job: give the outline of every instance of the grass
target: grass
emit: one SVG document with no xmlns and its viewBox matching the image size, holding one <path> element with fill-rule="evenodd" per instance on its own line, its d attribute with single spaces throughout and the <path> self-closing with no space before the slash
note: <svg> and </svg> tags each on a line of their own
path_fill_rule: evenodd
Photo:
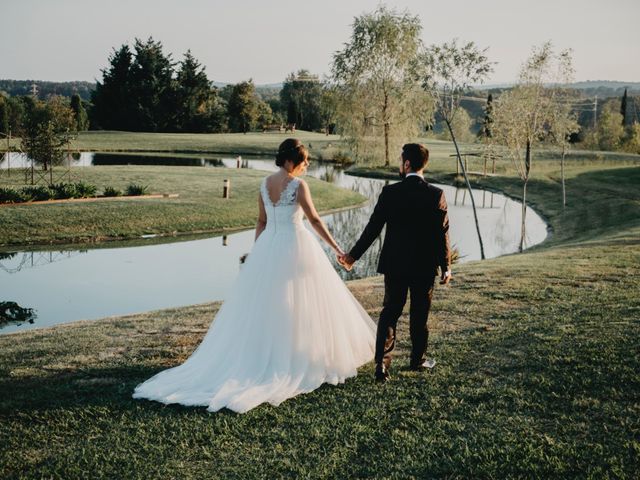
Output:
<svg viewBox="0 0 640 480">
<path fill-rule="evenodd" d="M 632 163 L 621 167 L 582 158 L 568 169 L 568 207 L 561 209 L 555 163 L 538 162 L 529 190 L 531 201 L 548 218 L 554 233 L 549 241 L 524 253 L 455 266 L 453 285 L 436 290 L 432 318 L 430 352 L 440 363 L 429 375 L 405 371 L 408 349 L 407 311 L 400 321 L 399 346 L 391 383 L 380 388 L 372 383 L 373 364 L 363 366 L 358 377 L 339 387 L 326 386 L 277 407 L 262 406 L 244 415 L 132 400 L 131 393 L 136 384 L 160 370 L 184 361 L 199 343 L 219 305 L 208 304 L 73 324 L 0 336 L 0 477 L 7 478 L 453 478 L 638 478 L 640 471 L 640 198 L 640 168 Z M 374 319 L 379 314 L 383 289 L 381 277 L 352 282 L 349 287 Z M 512 176 L 476 179 L 477 183 L 518 196 L 519 184 Z M 450 165 L 434 161 L 431 174 L 451 182 Z"/>
<path fill-rule="evenodd" d="M 261 132 L 217 134 L 150 133 L 141 132 L 95 131 L 80 132 L 76 140 L 72 141 L 71 150 L 109 152 L 162 152 L 185 153 L 214 153 L 218 154 L 274 156 L 280 143 L 288 137 L 297 137 L 309 148 L 311 159 L 330 160 L 341 151 L 339 136 L 297 130 L 295 133 Z M 6 151 L 6 142 L 0 142 L 0 152 Z M 19 139 L 14 139 L 11 146 L 15 148 L 19 145 Z"/>
<path fill-rule="evenodd" d="M 128 166 L 86 167 L 73 168 L 73 178 L 98 186 L 99 193 L 108 186 L 124 190 L 132 183 L 149 186 L 150 193 L 179 193 L 178 198 L 139 201 L 126 199 L 87 203 L 40 205 L 16 205 L 0 207 L 0 247 L 29 244 L 87 242 L 109 239 L 135 238 L 145 234 L 171 235 L 184 233 L 211 232 L 251 227 L 256 224 L 258 187 L 265 173 L 246 169 L 241 170 L 195 167 Z M 307 177 L 319 212 L 360 204 L 364 199 L 362 195 Z M 19 176 L 0 176 L 0 187 L 19 184 Z M 223 181 L 227 177 L 231 180 L 231 199 L 222 199 Z"/>
</svg>

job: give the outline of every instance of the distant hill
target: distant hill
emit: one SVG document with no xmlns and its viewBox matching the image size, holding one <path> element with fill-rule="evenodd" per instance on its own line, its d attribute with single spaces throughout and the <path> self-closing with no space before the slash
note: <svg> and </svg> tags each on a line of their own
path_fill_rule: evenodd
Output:
<svg viewBox="0 0 640 480">
<path fill-rule="evenodd" d="M 93 82 L 77 81 L 63 82 L 56 82 L 37 80 L 24 80 L 0 79 L 0 92 L 4 91 L 11 96 L 31 95 L 32 91 L 32 85 L 36 84 L 39 98 L 43 99 L 50 95 L 58 95 L 70 97 L 77 92 L 83 100 L 90 101 L 91 92 L 95 89 L 96 84 Z M 282 83 L 275 83 L 271 84 L 256 85 L 256 90 L 264 96 L 269 96 L 279 92 L 282 87 Z M 222 88 L 231 83 L 219 82 L 213 81 L 212 85 L 218 88 Z"/>
<path fill-rule="evenodd" d="M 89 101 L 90 97 L 91 91 L 95 89 L 95 83 L 82 81 L 60 82 L 55 82 L 36 80 L 22 80 L 0 79 L 0 90 L 5 92 L 12 96 L 30 95 L 32 92 L 32 84 L 37 86 L 38 97 L 43 99 L 50 95 L 59 95 L 69 97 L 77 93 L 84 100 Z"/>
<path fill-rule="evenodd" d="M 627 87 L 628 93 L 636 95 L 640 93 L 640 82 L 624 82 L 620 81 L 592 80 L 588 81 L 575 82 L 567 86 L 580 91 L 587 97 L 593 97 L 597 96 L 603 98 L 621 96 Z M 496 92 L 513 87 L 514 83 L 503 83 L 499 84 L 492 84 L 474 86 L 475 90 Z"/>
</svg>

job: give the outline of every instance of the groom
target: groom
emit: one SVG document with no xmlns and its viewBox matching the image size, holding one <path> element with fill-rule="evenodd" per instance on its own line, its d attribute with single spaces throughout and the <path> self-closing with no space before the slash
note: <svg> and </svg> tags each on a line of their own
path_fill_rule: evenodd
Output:
<svg viewBox="0 0 640 480">
<path fill-rule="evenodd" d="M 339 262 L 348 270 L 359 259 L 379 235 L 386 223 L 386 233 L 378 265 L 378 272 L 384 274 L 385 294 L 377 329 L 375 359 L 376 364 L 375 379 L 382 383 L 390 378 L 389 371 L 392 351 L 395 345 L 397 321 L 402 313 L 409 291 L 410 295 L 410 333 L 412 348 L 409 369 L 420 371 L 433 367 L 434 361 L 425 361 L 424 355 L 427 347 L 428 335 L 427 323 L 437 269 L 441 272 L 441 284 L 448 284 L 451 278 L 450 261 L 449 224 L 446 199 L 442 190 L 427 183 L 423 178 L 423 172 L 428 162 L 429 152 L 424 145 L 412 143 L 403 145 L 399 171 L 404 181 L 385 186 L 382 190 L 370 219 L 361 236 L 349 253 L 339 257 Z"/>
</svg>

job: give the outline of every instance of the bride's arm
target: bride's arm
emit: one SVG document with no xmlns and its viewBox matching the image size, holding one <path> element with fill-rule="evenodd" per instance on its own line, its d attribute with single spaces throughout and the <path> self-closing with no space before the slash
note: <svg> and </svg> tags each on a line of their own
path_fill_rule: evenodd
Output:
<svg viewBox="0 0 640 480">
<path fill-rule="evenodd" d="M 255 239 L 256 241 L 260 235 L 266 227 L 267 223 L 267 219 L 265 207 L 263 201 L 262 196 L 259 192 L 258 197 L 259 214 L 256 226 Z"/>
<path fill-rule="evenodd" d="M 342 255 L 344 253 L 337 244 L 318 214 L 312 200 L 309 188 L 305 181 L 301 180 L 298 192 L 298 200 L 307 218 L 314 229 L 318 234 L 338 255 Z"/>
</svg>

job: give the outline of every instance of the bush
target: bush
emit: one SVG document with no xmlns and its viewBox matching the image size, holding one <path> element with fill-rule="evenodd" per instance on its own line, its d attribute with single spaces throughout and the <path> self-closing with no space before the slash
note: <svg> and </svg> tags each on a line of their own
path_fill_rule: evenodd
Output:
<svg viewBox="0 0 640 480">
<path fill-rule="evenodd" d="M 137 196 L 144 195 L 148 193 L 148 186 L 141 185 L 135 184 L 131 184 L 127 187 L 126 191 L 126 195 L 131 196 Z"/>
<path fill-rule="evenodd" d="M 74 187 L 76 192 L 75 196 L 79 198 L 94 197 L 97 191 L 97 187 L 94 185 L 88 184 L 81 181 L 74 184 Z"/>
<path fill-rule="evenodd" d="M 76 189 L 74 184 L 57 183 L 59 184 L 52 184 L 50 187 L 54 199 L 67 199 L 76 197 L 77 195 Z"/>
<path fill-rule="evenodd" d="M 52 193 L 49 188 L 42 186 L 29 186 L 22 189 L 22 193 L 26 200 L 27 201 L 42 201 L 51 199 Z"/>
<path fill-rule="evenodd" d="M 105 187 L 103 192 L 103 196 L 108 197 L 115 197 L 120 196 L 122 195 L 122 191 L 116 188 L 110 186 L 106 186 L 108 187 Z"/>
<path fill-rule="evenodd" d="M 0 188 L 0 203 L 17 203 L 24 202 L 26 199 L 22 192 L 11 188 Z"/>
</svg>

